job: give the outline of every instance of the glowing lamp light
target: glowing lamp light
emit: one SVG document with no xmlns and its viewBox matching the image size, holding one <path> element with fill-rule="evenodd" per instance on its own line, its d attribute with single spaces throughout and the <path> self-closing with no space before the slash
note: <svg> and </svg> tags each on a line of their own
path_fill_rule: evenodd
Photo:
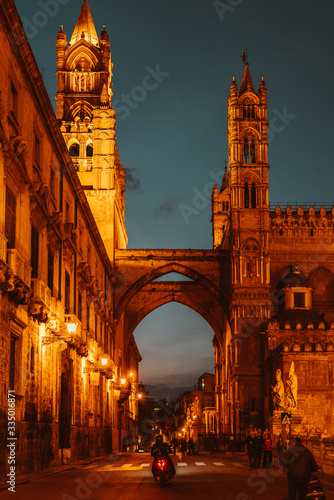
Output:
<svg viewBox="0 0 334 500">
<path fill-rule="evenodd" d="M 75 334 L 76 332 L 77 327 L 77 323 L 75 322 L 66 322 L 66 324 L 69 334 Z"/>
<path fill-rule="evenodd" d="M 101 358 L 101 362 L 102 366 L 105 366 L 107 363 L 109 358 Z"/>
<path fill-rule="evenodd" d="M 121 384 L 125 385 L 124 384 L 126 383 L 126 379 L 122 378 L 121 380 Z"/>
<path fill-rule="evenodd" d="M 138 395 L 139 400 L 140 399 L 142 398 L 142 394 L 140 392 Z"/>
<path fill-rule="evenodd" d="M 128 375 L 131 377 L 133 377 L 133 373 L 132 372 Z"/>
</svg>

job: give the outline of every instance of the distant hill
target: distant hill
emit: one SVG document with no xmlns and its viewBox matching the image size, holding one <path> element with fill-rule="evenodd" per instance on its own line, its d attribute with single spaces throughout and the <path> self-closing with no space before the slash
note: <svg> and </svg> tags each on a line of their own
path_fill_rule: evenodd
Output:
<svg viewBox="0 0 334 500">
<path fill-rule="evenodd" d="M 183 392 L 188 391 L 193 391 L 195 386 L 184 386 L 173 388 L 171 388 L 164 384 L 151 385 L 145 384 L 145 386 L 149 391 L 149 396 L 153 397 L 157 399 L 165 399 L 168 401 L 172 401 L 178 398 Z"/>
</svg>

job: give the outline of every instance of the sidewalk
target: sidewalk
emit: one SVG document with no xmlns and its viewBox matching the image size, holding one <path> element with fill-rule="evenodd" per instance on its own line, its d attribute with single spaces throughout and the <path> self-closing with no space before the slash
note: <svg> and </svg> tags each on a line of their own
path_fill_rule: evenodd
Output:
<svg viewBox="0 0 334 500">
<path fill-rule="evenodd" d="M 84 459 L 70 464 L 46 468 L 38 471 L 24 474 L 17 476 L 15 481 L 16 485 L 23 484 L 31 481 L 37 479 L 47 476 L 63 472 L 69 470 L 74 470 L 77 465 L 87 465 L 100 460 L 107 460 L 110 458 L 110 454 L 105 456 L 102 456 Z M 7 480 L 0 480 L 0 491 L 7 489 L 9 487 L 9 483 L 7 483 Z"/>
<path fill-rule="evenodd" d="M 243 462 L 247 467 L 249 463 L 247 454 L 244 452 L 218 452 L 214 453 L 206 451 L 201 451 L 198 455 L 204 455 L 214 457 L 212 456 L 216 456 L 220 458 L 225 457 L 232 458 L 237 461 Z M 334 476 L 317 472 L 317 476 L 326 489 L 334 491 Z M 262 467 L 260 470 L 264 470 Z M 273 460 L 275 461 L 275 456 Z"/>
</svg>

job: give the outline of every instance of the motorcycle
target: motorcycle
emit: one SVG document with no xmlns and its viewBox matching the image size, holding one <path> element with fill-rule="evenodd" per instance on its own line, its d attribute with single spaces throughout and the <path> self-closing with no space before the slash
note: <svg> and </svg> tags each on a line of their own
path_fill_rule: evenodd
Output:
<svg viewBox="0 0 334 500">
<path fill-rule="evenodd" d="M 310 478 L 307 484 L 307 487 L 306 500 L 326 500 L 326 496 L 322 485 L 320 481 L 316 475 L 315 474 L 310 477 Z M 320 469 L 320 467 L 317 468 Z"/>
<path fill-rule="evenodd" d="M 173 463 L 171 459 L 168 455 L 164 454 L 156 453 L 154 456 L 152 467 L 152 472 L 155 479 L 161 487 L 167 486 L 167 482 L 171 480 L 175 474 L 175 471 Z"/>
</svg>

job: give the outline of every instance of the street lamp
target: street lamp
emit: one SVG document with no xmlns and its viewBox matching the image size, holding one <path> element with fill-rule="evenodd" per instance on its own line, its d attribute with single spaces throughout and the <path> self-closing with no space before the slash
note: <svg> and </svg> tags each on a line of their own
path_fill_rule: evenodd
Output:
<svg viewBox="0 0 334 500">
<path fill-rule="evenodd" d="M 65 324 L 67 328 L 69 334 L 73 334 L 73 336 L 76 332 L 76 330 L 78 325 L 79 324 L 74 321 L 66 321 Z"/>
<path fill-rule="evenodd" d="M 102 366 L 103 366 L 107 365 L 108 361 L 109 358 L 105 357 L 107 358 L 101 358 L 101 362 Z"/>
</svg>

